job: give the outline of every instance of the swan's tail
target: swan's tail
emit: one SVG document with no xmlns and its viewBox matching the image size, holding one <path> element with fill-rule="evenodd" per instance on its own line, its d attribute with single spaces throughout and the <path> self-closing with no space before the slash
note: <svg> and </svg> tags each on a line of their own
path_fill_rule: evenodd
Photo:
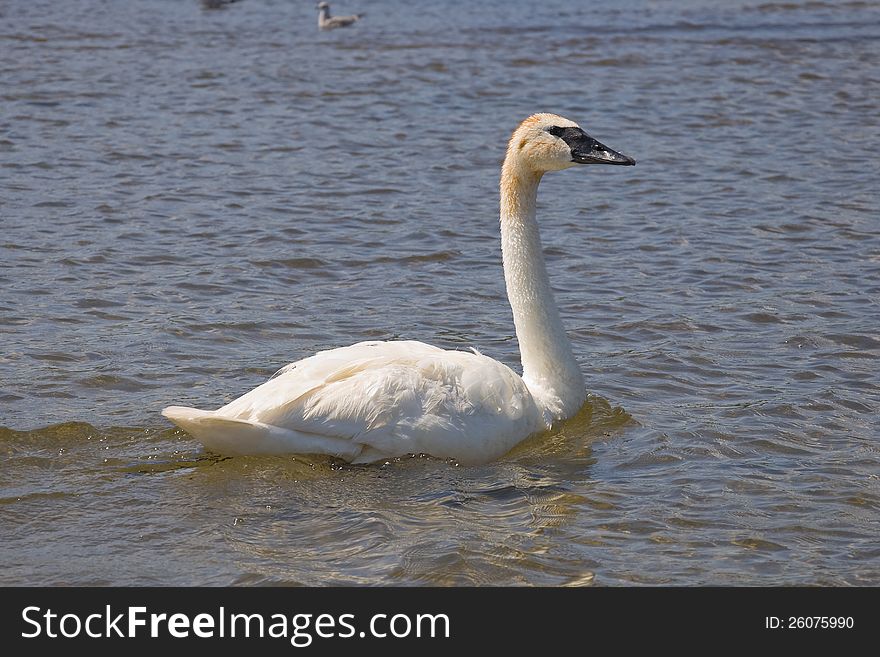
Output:
<svg viewBox="0 0 880 657">
<path fill-rule="evenodd" d="M 215 411 L 207 411 L 193 408 L 178 406 L 169 406 L 162 410 L 162 415 L 200 441 L 204 446 L 212 451 L 227 454 L 241 453 L 244 446 L 253 443 L 255 428 L 247 421 L 218 417 Z"/>
<path fill-rule="evenodd" d="M 170 406 L 162 409 L 162 415 L 188 432 L 194 434 L 205 420 L 214 416 L 214 412 L 192 408 L 179 406 Z"/>
<path fill-rule="evenodd" d="M 257 421 L 219 416 L 217 411 L 208 411 L 187 407 L 172 406 L 164 408 L 161 414 L 201 442 L 207 450 L 228 455 L 286 454 L 324 454 L 351 460 L 361 453 L 363 445 L 346 439 L 312 434 L 274 426 Z"/>
</svg>

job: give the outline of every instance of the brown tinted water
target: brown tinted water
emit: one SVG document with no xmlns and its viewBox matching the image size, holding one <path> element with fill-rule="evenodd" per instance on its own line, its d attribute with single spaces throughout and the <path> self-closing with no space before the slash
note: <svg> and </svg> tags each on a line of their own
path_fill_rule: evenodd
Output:
<svg viewBox="0 0 880 657">
<path fill-rule="evenodd" d="M 880 584 L 880 383 L 880 226 L 877 146 L 880 135 L 880 2 L 542 2 L 451 2 L 412 9 L 411 3 L 370 1 L 366 19 L 350 30 L 318 33 L 312 3 L 248 0 L 221 11 L 203 11 L 196 0 L 125 3 L 10 0 L 0 5 L 0 555 L 0 584 L 733 584 Z M 416 338 L 447 348 L 474 347 L 517 368 L 518 354 L 500 268 L 496 186 L 506 138 L 518 121 L 535 110 L 562 113 L 640 163 L 629 169 L 591 167 L 546 177 L 538 209 L 552 281 L 592 396 L 582 413 L 552 435 L 529 441 L 495 464 L 467 468 L 421 456 L 368 467 L 306 457 L 224 458 L 209 454 L 158 414 L 169 403 L 213 408 L 252 388 L 292 359 L 366 339 Z"/>
</svg>

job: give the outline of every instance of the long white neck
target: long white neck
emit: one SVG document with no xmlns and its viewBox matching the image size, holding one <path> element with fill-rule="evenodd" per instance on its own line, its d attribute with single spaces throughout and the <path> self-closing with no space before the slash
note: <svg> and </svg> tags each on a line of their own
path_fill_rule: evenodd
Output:
<svg viewBox="0 0 880 657">
<path fill-rule="evenodd" d="M 584 379 L 561 321 L 548 278 L 535 214 L 537 191 L 542 175 L 520 165 L 515 153 L 509 153 L 502 168 L 500 211 L 503 264 L 508 297 L 511 306 L 520 349 L 524 380 L 548 422 L 567 418 L 579 411 L 586 398 Z"/>
</svg>

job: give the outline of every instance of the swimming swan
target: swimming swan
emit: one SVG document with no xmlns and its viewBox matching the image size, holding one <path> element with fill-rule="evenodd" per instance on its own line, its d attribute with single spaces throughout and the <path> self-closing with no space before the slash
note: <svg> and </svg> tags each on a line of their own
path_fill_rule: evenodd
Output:
<svg viewBox="0 0 880 657">
<path fill-rule="evenodd" d="M 552 114 L 536 114 L 522 121 L 511 137 L 502 169 L 500 184 L 500 219 L 504 275 L 521 354 L 522 378 L 505 365 L 479 353 L 445 350 L 415 341 L 370 341 L 322 352 L 283 367 L 273 378 L 214 412 L 171 405 L 162 414 L 201 441 L 208 450 L 225 454 L 326 454 L 361 464 L 417 452 L 457 460 L 464 465 L 484 463 L 502 456 L 523 439 L 575 414 L 587 399 L 583 377 L 562 324 L 548 280 L 535 214 L 538 185 L 544 173 L 583 164 L 635 165 L 635 161 L 604 146 L 571 121 Z"/>
<path fill-rule="evenodd" d="M 326 2 L 321 2 L 315 7 L 319 10 L 318 23 L 319 29 L 331 29 L 350 26 L 362 18 L 361 14 L 345 16 L 330 16 L 330 5 Z"/>
</svg>

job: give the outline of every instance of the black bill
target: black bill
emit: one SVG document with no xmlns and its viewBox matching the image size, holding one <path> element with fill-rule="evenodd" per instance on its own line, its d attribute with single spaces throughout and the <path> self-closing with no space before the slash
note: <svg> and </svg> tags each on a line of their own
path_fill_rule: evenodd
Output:
<svg viewBox="0 0 880 657">
<path fill-rule="evenodd" d="M 590 136 L 578 127 L 550 127 L 547 132 L 564 140 L 571 150 L 573 162 L 587 164 L 636 165 L 635 159 L 614 151 Z"/>
</svg>

